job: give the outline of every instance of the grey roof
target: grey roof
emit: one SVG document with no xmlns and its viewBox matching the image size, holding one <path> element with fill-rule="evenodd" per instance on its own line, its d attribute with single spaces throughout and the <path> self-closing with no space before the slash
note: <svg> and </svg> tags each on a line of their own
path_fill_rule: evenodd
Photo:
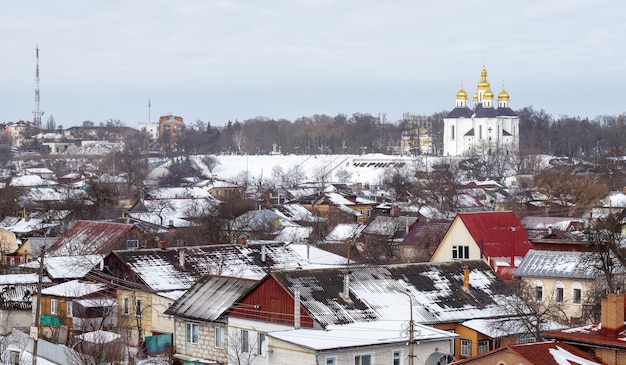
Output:
<svg viewBox="0 0 626 365">
<path fill-rule="evenodd" d="M 448 118 L 471 118 L 473 111 L 467 107 L 456 107 L 445 117 Z"/>
<path fill-rule="evenodd" d="M 404 237 L 409 230 L 410 226 L 414 224 L 418 219 L 417 217 L 405 216 L 387 216 L 379 215 L 373 221 L 372 220 L 362 232 L 363 234 L 380 235 L 391 237 Z"/>
<path fill-rule="evenodd" d="M 514 276 L 527 277 L 566 278 L 577 279 L 594 279 L 602 274 L 589 264 L 590 257 L 588 252 L 564 251 L 529 250 L 516 270 Z"/>
<path fill-rule="evenodd" d="M 513 110 L 507 107 L 498 107 L 497 110 L 498 115 L 503 116 L 507 116 L 516 117 L 517 115 Z"/>
<path fill-rule="evenodd" d="M 233 304 L 250 290 L 257 282 L 256 280 L 243 279 L 230 277 L 207 275 L 201 278 L 181 297 L 168 309 L 164 312 L 166 314 L 189 319 L 213 322 L 221 319 L 223 315 Z"/>
<path fill-rule="evenodd" d="M 488 318 L 512 314 L 507 311 L 503 283 L 483 260 L 464 260 L 458 261 L 363 267 L 350 267 L 349 272 L 349 299 L 344 296 L 345 268 L 334 268 L 315 270 L 303 270 L 275 271 L 270 274 L 286 290 L 293 296 L 293 287 L 299 286 L 302 305 L 313 318 L 322 326 L 395 319 L 401 318 L 406 308 L 411 308 L 416 322 L 425 324 L 458 322 L 476 318 Z M 468 287 L 464 288 L 464 270 L 465 266 L 469 271 Z M 408 305 L 410 296 L 413 306 Z"/>
<path fill-rule="evenodd" d="M 113 254 L 140 278 L 142 282 L 155 292 L 164 292 L 178 290 L 187 290 L 202 276 L 207 274 L 245 278 L 256 280 L 263 278 L 269 270 L 325 267 L 321 264 L 313 264 L 304 258 L 288 245 L 282 243 L 273 242 L 265 244 L 226 244 L 206 246 L 194 246 L 160 249 L 128 250 L 113 251 Z M 185 267 L 179 266 L 182 260 Z"/>
<path fill-rule="evenodd" d="M 496 117 L 499 115 L 497 111 L 492 107 L 482 107 L 482 104 L 478 104 L 475 109 L 474 113 L 474 117 L 479 118 L 491 118 Z"/>
</svg>

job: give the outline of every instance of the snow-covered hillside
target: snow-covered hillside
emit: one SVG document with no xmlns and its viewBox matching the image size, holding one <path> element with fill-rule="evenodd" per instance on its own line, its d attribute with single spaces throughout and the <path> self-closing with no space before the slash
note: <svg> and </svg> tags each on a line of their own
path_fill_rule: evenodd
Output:
<svg viewBox="0 0 626 365">
<path fill-rule="evenodd" d="M 395 167 L 411 167 L 417 164 L 425 167 L 437 161 L 438 157 L 406 157 L 377 154 L 370 154 L 366 155 L 223 155 L 215 156 L 219 162 L 210 173 L 203 161 L 203 156 L 191 156 L 198 168 L 203 169 L 206 176 L 213 176 L 222 180 L 233 181 L 241 181 L 248 177 L 248 181 L 255 182 L 273 180 L 278 174 L 289 177 L 296 175 L 299 182 L 339 182 L 367 184 L 371 186 L 379 185 L 386 170 Z"/>
</svg>

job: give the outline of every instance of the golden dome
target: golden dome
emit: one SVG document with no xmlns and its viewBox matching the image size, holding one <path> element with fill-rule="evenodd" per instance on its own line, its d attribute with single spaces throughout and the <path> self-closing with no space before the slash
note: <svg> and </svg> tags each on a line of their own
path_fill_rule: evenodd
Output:
<svg viewBox="0 0 626 365">
<path fill-rule="evenodd" d="M 498 95 L 498 100 L 509 100 L 510 98 L 509 94 L 508 94 L 504 88 L 504 86 L 501 91 Z"/>
<path fill-rule="evenodd" d="M 478 84 L 478 89 L 481 90 L 489 90 L 490 88 L 490 84 L 487 80 L 487 72 L 484 66 L 481 72 L 481 79 L 479 83 Z"/>
<path fill-rule="evenodd" d="M 478 97 L 478 92 L 475 92 L 473 96 L 473 100 L 474 102 L 478 102 L 479 96 Z"/>
<path fill-rule="evenodd" d="M 461 87 L 457 93 L 456 94 L 456 99 L 463 99 L 463 100 L 467 99 L 468 93 Z"/>
<path fill-rule="evenodd" d="M 491 89 L 487 89 L 483 94 L 483 99 L 493 99 L 494 95 Z"/>
</svg>

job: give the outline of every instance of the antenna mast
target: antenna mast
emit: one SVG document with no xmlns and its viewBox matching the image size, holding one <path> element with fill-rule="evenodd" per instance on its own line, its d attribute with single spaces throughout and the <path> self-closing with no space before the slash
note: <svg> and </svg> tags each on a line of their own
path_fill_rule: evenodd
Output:
<svg viewBox="0 0 626 365">
<path fill-rule="evenodd" d="M 39 86 L 40 82 L 39 71 L 39 49 L 37 43 L 36 50 L 36 75 L 35 82 L 36 80 L 35 97 L 35 109 L 33 113 L 34 117 L 33 122 L 35 126 L 40 127 L 42 126 L 41 118 L 44 112 L 40 110 L 40 91 Z"/>
</svg>

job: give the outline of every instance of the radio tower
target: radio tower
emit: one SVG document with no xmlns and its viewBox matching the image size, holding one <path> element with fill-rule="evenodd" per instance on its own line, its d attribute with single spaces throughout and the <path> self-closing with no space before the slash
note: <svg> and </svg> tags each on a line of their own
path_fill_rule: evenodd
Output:
<svg viewBox="0 0 626 365">
<path fill-rule="evenodd" d="M 39 86 L 40 82 L 39 71 L 39 49 L 37 43 L 36 50 L 36 75 L 35 82 L 36 80 L 35 99 L 35 109 L 33 113 L 34 115 L 33 123 L 38 127 L 42 126 L 41 118 L 44 113 L 40 109 L 40 93 Z"/>
</svg>

